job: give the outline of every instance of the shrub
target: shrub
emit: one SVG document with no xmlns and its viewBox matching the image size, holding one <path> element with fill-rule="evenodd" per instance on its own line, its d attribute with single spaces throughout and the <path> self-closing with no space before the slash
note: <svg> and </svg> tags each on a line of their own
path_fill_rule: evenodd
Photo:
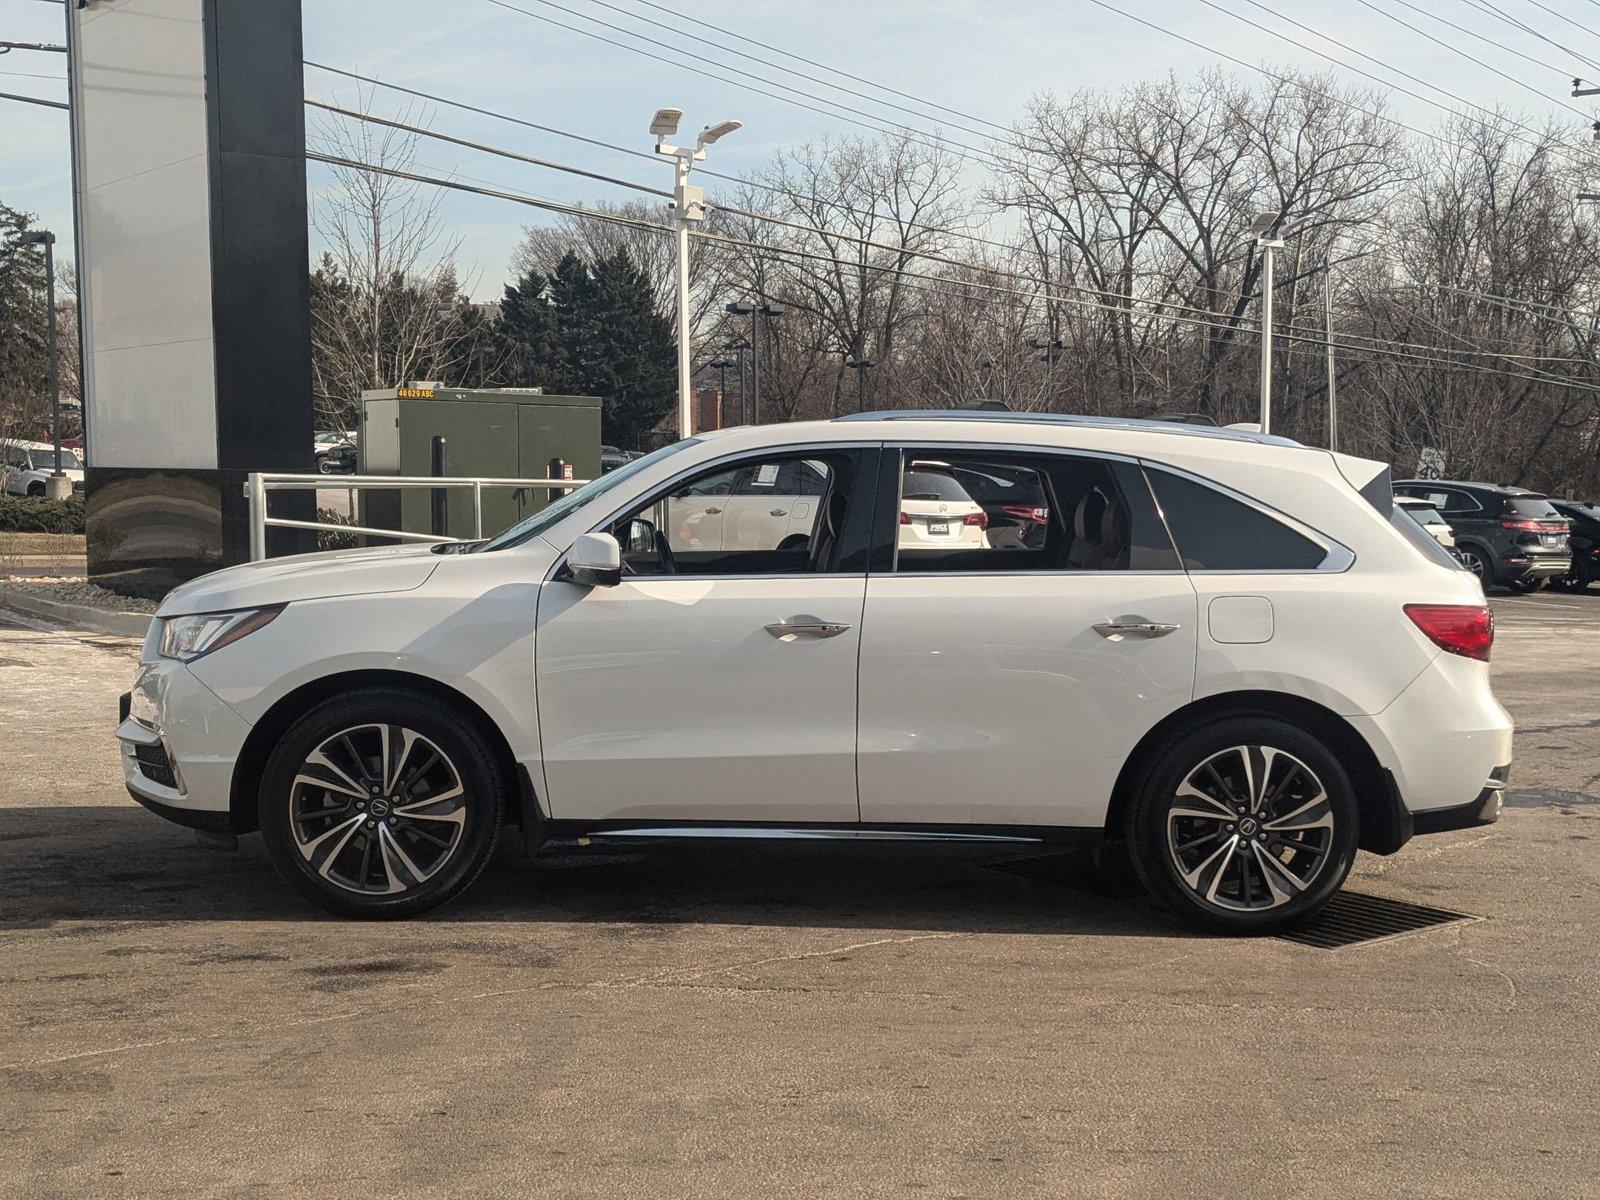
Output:
<svg viewBox="0 0 1600 1200">
<path fill-rule="evenodd" d="M 320 529 L 316 535 L 317 550 L 331 550 L 357 548 L 363 544 L 361 535 L 338 533 Z M 355 523 L 353 519 L 335 510 L 327 508 L 318 508 L 315 519 L 319 522 L 326 524 L 346 525 Z"/>
<path fill-rule="evenodd" d="M 83 534 L 85 527 L 83 495 L 76 493 L 64 500 L 47 500 L 43 498 L 0 495 L 0 531 L 69 534 Z"/>
</svg>

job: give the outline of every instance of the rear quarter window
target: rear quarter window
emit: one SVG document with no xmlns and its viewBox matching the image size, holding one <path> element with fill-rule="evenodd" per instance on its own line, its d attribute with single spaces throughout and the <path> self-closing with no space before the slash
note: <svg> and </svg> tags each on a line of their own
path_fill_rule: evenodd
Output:
<svg viewBox="0 0 1600 1200">
<path fill-rule="evenodd" d="M 1146 471 L 1186 570 L 1235 571 L 1314 570 L 1327 559 L 1329 551 L 1273 516 L 1204 484 L 1152 467 Z"/>
</svg>

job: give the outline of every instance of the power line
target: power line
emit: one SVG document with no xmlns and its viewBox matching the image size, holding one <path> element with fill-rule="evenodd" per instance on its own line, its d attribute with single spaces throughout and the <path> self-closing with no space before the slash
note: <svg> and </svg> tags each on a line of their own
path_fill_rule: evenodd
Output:
<svg viewBox="0 0 1600 1200">
<path fill-rule="evenodd" d="M 791 59 L 915 102 L 922 105 L 986 125 L 1009 135 L 1013 132 L 1009 127 L 989 120 L 842 70 L 755 39 L 718 25 L 692 17 L 650 0 L 633 0 L 640 5 L 672 15 L 682 21 L 718 32 Z M 1600 0 L 1592 0 L 1599 6 Z"/>
<path fill-rule="evenodd" d="M 1322 33 L 1292 18 L 1276 14 L 1294 26 L 1361 56 L 1391 72 L 1438 92 L 1489 116 L 1493 122 L 1487 122 L 1454 109 L 1413 90 L 1394 83 L 1318 50 L 1280 32 L 1224 7 L 1214 0 L 1197 0 L 1203 5 L 1338 66 L 1356 73 L 1382 86 L 1426 103 L 1450 115 L 1474 121 L 1485 128 L 1492 129 L 1504 123 L 1535 135 L 1533 139 L 1511 137 L 1535 148 L 1541 148 L 1538 132 L 1509 117 L 1478 105 L 1448 90 L 1429 83 L 1410 73 L 1390 65 L 1337 39 Z M 1577 161 L 1587 162 L 1556 145 L 1552 147 Z M 1268 12 L 1257 0 L 1244 0 Z M 1587 119 L 1588 114 L 1575 110 Z"/>
<path fill-rule="evenodd" d="M 928 114 L 901 104 L 798 70 L 726 44 L 709 39 L 701 39 L 704 43 L 746 59 L 873 103 L 898 110 L 921 120 L 931 119 Z M 636 13 L 605 0 L 589 0 L 593 5 L 677 34 L 679 30 L 676 26 Z M 980 117 L 972 117 L 958 110 L 929 102 L 913 96 L 907 96 L 919 103 L 939 108 L 945 112 L 987 125 L 1010 137 L 1014 133 L 1011 129 Z M 850 78 L 879 90 L 902 96 L 906 94 L 867 79 L 851 76 L 820 64 L 813 64 L 822 69 Z M 747 41 L 739 35 L 706 22 L 680 16 L 680 19 Z M 954 127 L 979 137 L 995 137 L 993 133 L 956 123 Z M 662 6 L 646 3 L 648 7 L 669 11 Z M 797 56 L 785 55 L 800 61 Z"/>
<path fill-rule="evenodd" d="M 1468 27 L 1419 7 L 1408 0 L 1392 0 L 1405 8 L 1472 37 L 1504 52 L 1522 59 L 1534 65 L 1546 68 L 1566 78 L 1570 78 L 1573 72 L 1567 68 L 1556 65 L 1529 55 Z M 1600 6 L 1600 0 L 1591 0 L 1595 5 Z"/>
<path fill-rule="evenodd" d="M 1142 305 L 1219 318 L 1233 326 L 1240 318 L 1240 314 L 1200 308 L 1188 303 L 1157 300 L 1073 284 L 1053 285 L 1013 272 L 1007 272 L 899 244 L 887 243 L 857 235 L 729 206 L 712 205 L 722 211 L 754 221 L 790 228 L 822 240 L 832 239 L 962 270 L 978 269 L 1005 278 L 1022 280 L 1037 287 L 1064 286 L 1092 299 L 1082 303 L 1105 309 L 1116 308 L 1105 303 L 1109 299 L 1124 301 L 1129 305 Z M 308 100 L 310 105 L 347 116 L 486 153 L 670 198 L 671 193 L 636 183 L 537 158 L 501 148 L 454 137 L 423 127 Z M 1418 343 L 1397 342 L 1386 338 L 1383 345 L 1450 353 L 1467 353 L 1514 362 L 1589 362 L 1550 355 L 1515 354 L 1477 348 L 1455 351 Z M 870 269 L 887 269 L 871 264 L 861 264 Z M 1122 311 L 1132 313 L 1136 310 L 1126 306 Z M 829 261 L 839 262 L 835 254 Z M 1354 257 L 1366 257 L 1369 251 Z"/>
<path fill-rule="evenodd" d="M 1489 0 L 1465 0 L 1469 5 L 1516 29 L 1567 53 L 1594 67 L 1600 68 L 1600 64 L 1593 59 L 1547 36 L 1538 30 L 1507 14 Z"/>
<path fill-rule="evenodd" d="M 532 122 L 506 113 L 470 104 L 444 96 L 306 59 L 307 66 L 388 90 L 447 106 L 655 163 L 662 161 L 657 155 L 557 128 Z M 791 200 L 803 199 L 853 215 L 878 219 L 884 215 L 873 209 L 862 209 L 835 199 L 828 199 L 793 188 L 788 188 L 701 167 L 695 172 L 699 175 L 741 185 Z M 975 243 L 1006 250 L 1016 248 L 1006 243 L 952 230 L 940 230 L 952 236 Z M 918 222 L 905 222 L 909 228 L 933 228 Z"/>
<path fill-rule="evenodd" d="M 309 150 L 305 156 L 312 161 L 382 174 L 424 184 L 500 199 L 553 212 L 670 234 L 669 226 L 499 189 L 473 185 Z M 1289 339 L 1371 356 L 1423 363 L 1445 369 L 1490 373 L 1499 378 L 1514 378 L 1600 394 L 1600 387 L 1549 375 L 1500 371 L 1407 352 L 1355 345 L 1341 341 L 1289 333 Z M 935 281 L 897 267 L 862 264 L 863 268 L 896 274 L 909 286 L 930 286 L 932 290 L 973 289 L 1043 300 L 1052 298 L 1047 291 L 1016 289 L 970 280 Z M 825 262 L 837 266 L 838 258 L 790 248 L 775 247 L 708 231 L 696 230 L 691 234 L 699 240 L 729 244 L 764 255 Z M 1172 322 L 1222 329 L 1231 333 L 1250 332 L 1253 323 L 1242 317 L 1224 325 L 1197 318 L 1166 314 L 1149 314 Z M 1101 316 L 1113 311 L 1135 316 L 1134 310 L 1056 295 L 1057 302 L 1092 308 Z"/>
<path fill-rule="evenodd" d="M 1378 110 L 1367 108 L 1301 80 L 1297 80 L 1208 45 L 1118 7 L 1105 0 L 1088 0 L 1093 4 L 1188 45 L 1287 86 L 1298 86 L 1333 103 L 1428 139 L 1447 147 L 1461 149 L 1460 143 L 1438 133 L 1417 128 Z"/>
<path fill-rule="evenodd" d="M 368 113 L 349 109 L 306 97 L 304 103 L 308 106 L 363 122 L 421 135 L 461 147 L 516 160 L 527 164 L 555 170 L 670 199 L 675 195 L 672 191 L 658 188 L 564 164 L 477 142 Z"/>
<path fill-rule="evenodd" d="M 507 0 L 484 0 L 490 4 L 669 65 L 836 120 L 840 120 L 880 133 L 900 132 L 932 148 L 946 149 L 956 157 L 969 161 L 1003 163 L 1007 161 L 991 151 L 934 133 L 929 133 L 751 73 L 600 19 L 583 14 L 548 0 L 532 1 L 665 49 L 671 53 L 714 66 L 868 119 L 862 120 L 835 112 L 681 62 L 676 62 L 644 49 L 518 6 Z M 888 127 L 874 122 L 889 121 Z"/>
<path fill-rule="evenodd" d="M 1550 98 L 1547 91 L 1508 74 L 1477 57 L 1447 42 L 1366 0 L 1358 0 L 1364 7 L 1409 30 L 1445 49 L 1546 100 Z M 1587 119 L 1589 115 L 1564 101 L 1558 100 L 1559 105 Z M 1403 4 L 1404 0 L 1393 0 Z M 1566 71 L 1568 78 L 1572 73 Z"/>
</svg>

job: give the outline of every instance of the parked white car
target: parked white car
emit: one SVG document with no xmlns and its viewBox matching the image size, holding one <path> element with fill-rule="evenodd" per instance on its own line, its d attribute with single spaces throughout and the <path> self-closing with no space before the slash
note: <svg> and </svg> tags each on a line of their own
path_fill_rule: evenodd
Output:
<svg viewBox="0 0 1600 1200">
<path fill-rule="evenodd" d="M 1415 497 L 1398 495 L 1394 498 L 1396 505 L 1414 519 L 1428 535 L 1432 537 L 1448 550 L 1455 548 L 1455 540 L 1453 529 L 1435 506 L 1427 500 Z"/>
<path fill-rule="evenodd" d="M 908 464 L 903 477 L 900 500 L 898 544 L 900 551 L 915 553 L 922 550 L 951 551 L 988 548 L 986 533 L 989 521 L 982 506 L 976 502 L 950 469 L 950 464 L 937 459 L 914 459 Z"/>
<path fill-rule="evenodd" d="M 41 497 L 47 493 L 46 481 L 57 469 L 57 457 L 52 443 L 14 440 L 0 443 L 0 486 L 7 494 Z M 63 447 L 59 461 L 62 473 L 70 480 L 75 491 L 82 491 L 84 484 L 83 462 L 72 448 Z"/>
<path fill-rule="evenodd" d="M 453 898 L 482 870 L 503 827 L 518 826 L 530 850 L 553 836 L 905 837 L 1125 843 L 1145 884 L 1177 913 L 1223 931 L 1269 931 L 1312 916 L 1340 887 L 1358 847 L 1393 854 L 1413 835 L 1495 821 L 1512 758 L 1512 723 L 1489 689 L 1492 619 L 1478 583 L 1393 505 L 1385 467 L 1258 434 L 1157 423 L 953 411 L 726 430 L 678 443 L 604 475 L 485 544 L 330 552 L 229 568 L 175 589 L 158 608 L 117 733 L 131 794 L 163 817 L 226 836 L 259 829 L 276 866 L 306 896 L 344 914 L 399 917 Z M 930 460 L 1015 491 L 1028 534 L 983 547 L 902 541 L 907 486 Z M 772 480 L 762 535 L 705 534 L 710 481 Z M 816 504 L 805 536 L 771 512 L 800 495 Z M 778 484 L 795 463 L 815 472 L 817 493 Z"/>
</svg>

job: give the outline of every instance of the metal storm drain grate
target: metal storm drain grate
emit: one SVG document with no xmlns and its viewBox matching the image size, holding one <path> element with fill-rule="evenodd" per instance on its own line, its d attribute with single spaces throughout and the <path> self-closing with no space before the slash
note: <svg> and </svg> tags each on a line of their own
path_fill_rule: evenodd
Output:
<svg viewBox="0 0 1600 1200">
<path fill-rule="evenodd" d="M 1279 939 L 1301 945 L 1328 950 L 1389 939 L 1452 923 L 1477 921 L 1483 918 L 1469 914 L 1349 891 L 1340 891 L 1313 922 L 1292 931 L 1277 935 Z"/>
</svg>

